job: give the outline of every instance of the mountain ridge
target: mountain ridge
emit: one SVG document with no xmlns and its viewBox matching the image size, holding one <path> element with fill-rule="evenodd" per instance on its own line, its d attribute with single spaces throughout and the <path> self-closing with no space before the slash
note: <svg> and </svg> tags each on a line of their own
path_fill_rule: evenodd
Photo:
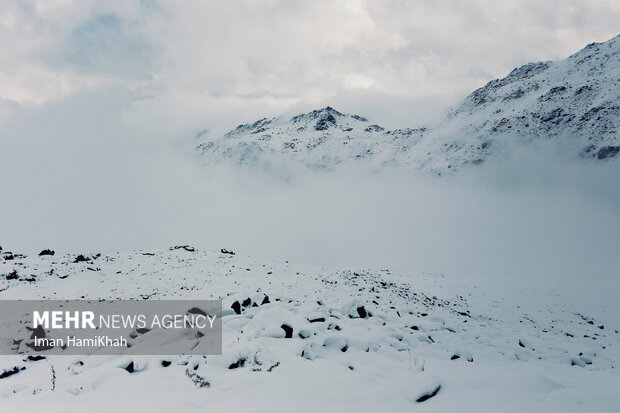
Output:
<svg viewBox="0 0 620 413">
<path fill-rule="evenodd" d="M 329 106 L 291 117 L 264 118 L 252 123 L 240 125 L 217 139 L 203 142 L 196 147 L 208 164 L 229 161 L 237 164 L 270 167 L 281 161 L 292 160 L 314 169 L 331 169 L 344 163 L 364 163 L 376 168 L 391 167 L 406 167 L 426 170 L 439 174 L 484 162 L 508 144 L 538 141 L 552 141 L 560 147 L 573 145 L 577 148 L 575 156 L 600 161 L 618 157 L 620 153 L 620 35 L 602 43 L 592 43 L 563 60 L 527 63 L 514 69 L 504 78 L 494 79 L 471 93 L 459 104 L 449 109 L 443 119 L 435 126 L 388 130 L 362 116 L 341 112 Z"/>
</svg>

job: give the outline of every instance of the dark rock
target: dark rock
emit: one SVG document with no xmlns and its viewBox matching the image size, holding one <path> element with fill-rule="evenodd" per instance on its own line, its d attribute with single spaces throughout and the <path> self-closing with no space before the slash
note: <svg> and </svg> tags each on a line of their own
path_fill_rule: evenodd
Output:
<svg viewBox="0 0 620 413">
<path fill-rule="evenodd" d="M 280 362 L 279 361 L 277 362 L 268 368 L 267 372 L 272 372 L 273 370 L 274 369 L 280 365 Z"/>
<path fill-rule="evenodd" d="M 285 332 L 285 338 L 292 338 L 293 336 L 293 328 L 290 326 L 286 324 L 282 324 L 281 327 Z"/>
<path fill-rule="evenodd" d="M 269 296 L 265 296 L 262 301 L 261 304 L 262 305 L 270 303 Z"/>
<path fill-rule="evenodd" d="M 6 279 L 9 280 L 18 279 L 18 275 L 16 270 L 13 271 L 7 275 L 6 274 Z"/>
<path fill-rule="evenodd" d="M 420 403 L 425 401 L 437 395 L 441 388 L 441 385 L 438 385 L 435 389 L 428 393 L 426 393 L 420 396 L 416 401 L 416 402 Z"/>
<path fill-rule="evenodd" d="M 235 312 L 237 314 L 241 314 L 241 303 L 240 305 L 239 301 L 235 301 L 232 305 L 231 307 Z"/>
<path fill-rule="evenodd" d="M 89 256 L 88 258 L 81 254 L 75 258 L 74 263 L 85 262 L 90 261 L 91 259 Z"/>
<path fill-rule="evenodd" d="M 234 369 L 242 367 L 245 365 L 246 359 L 244 358 L 240 358 L 234 363 L 230 364 L 228 368 L 230 369 Z"/>
<path fill-rule="evenodd" d="M 195 249 L 192 247 L 188 245 L 178 245 L 173 247 L 169 249 L 172 250 L 184 249 L 186 251 L 191 252 L 195 252 Z"/>
<path fill-rule="evenodd" d="M 48 249 L 43 249 L 39 254 L 39 256 L 47 256 L 45 255 L 53 256 L 55 253 L 55 251 Z"/>
<path fill-rule="evenodd" d="M 597 156 L 598 159 L 601 160 L 614 157 L 618 155 L 619 152 L 620 154 L 620 146 L 605 146 L 607 147 L 603 147 L 598 151 Z"/>
<path fill-rule="evenodd" d="M 242 306 L 244 307 L 248 307 L 250 306 L 252 302 L 251 298 L 247 298 L 242 302 Z"/>
<path fill-rule="evenodd" d="M 166 360 L 162 360 L 161 363 L 161 364 L 163 367 L 167 367 L 171 365 L 171 361 Z"/>
<path fill-rule="evenodd" d="M 224 249 L 221 249 L 220 253 L 221 252 L 223 254 L 235 255 L 235 252 Z"/>
<path fill-rule="evenodd" d="M 328 326 L 328 330 L 332 330 L 341 331 L 342 329 L 339 325 L 331 323 Z"/>
<path fill-rule="evenodd" d="M 325 318 L 323 317 L 318 317 L 320 318 L 311 319 L 307 319 L 310 323 L 321 322 L 325 322 Z"/>
<path fill-rule="evenodd" d="M 204 311 L 199 308 L 195 307 L 192 307 L 191 309 L 187 311 L 190 314 L 195 314 L 204 316 L 208 316 L 207 315 Z"/>
<path fill-rule="evenodd" d="M 449 359 L 452 360 L 456 360 L 460 358 L 460 356 L 455 354 L 456 355 L 454 355 Z"/>
<path fill-rule="evenodd" d="M 30 339 L 39 338 L 46 338 L 46 332 L 40 324 L 37 328 L 32 328 L 27 326 L 26 329 L 32 332 Z M 35 346 L 34 342 L 30 343 L 26 343 L 26 345 L 36 351 L 43 351 L 52 349 L 54 346 L 47 344 L 39 346 Z"/>
<path fill-rule="evenodd" d="M 45 356 L 39 355 L 35 356 L 29 355 L 27 358 L 27 360 L 32 361 L 38 361 L 46 359 L 46 357 Z"/>
<path fill-rule="evenodd" d="M 575 93 L 576 96 L 582 94 L 580 93 L 588 92 L 592 91 L 592 87 L 588 85 L 585 85 L 578 88 Z"/>
<path fill-rule="evenodd" d="M 336 126 L 336 120 L 334 116 L 330 113 L 327 113 L 321 117 L 317 122 L 314 128 L 317 131 L 322 131 L 326 130 L 331 126 Z"/>
<path fill-rule="evenodd" d="M 134 362 L 132 361 L 124 368 L 127 372 L 132 373 L 134 372 Z"/>
<path fill-rule="evenodd" d="M 362 306 L 357 308 L 357 312 L 361 319 L 362 318 L 367 318 L 368 316 L 368 314 L 364 307 L 365 306 Z"/>
<path fill-rule="evenodd" d="M 370 125 L 369 127 L 365 128 L 365 132 L 381 132 L 385 130 L 384 128 L 378 125 L 374 124 L 375 125 Z"/>
<path fill-rule="evenodd" d="M 25 367 L 18 368 L 17 366 L 16 366 L 9 370 L 4 370 L 3 373 L 0 374 L 0 379 L 3 379 L 11 376 L 15 374 L 17 374 L 21 371 L 25 370 Z"/>
<path fill-rule="evenodd" d="M 191 380 L 194 384 L 200 388 L 209 388 L 211 387 L 210 383 L 207 379 L 207 378 L 200 375 L 195 372 L 191 372 L 188 370 L 186 370 L 186 374 Z"/>
</svg>

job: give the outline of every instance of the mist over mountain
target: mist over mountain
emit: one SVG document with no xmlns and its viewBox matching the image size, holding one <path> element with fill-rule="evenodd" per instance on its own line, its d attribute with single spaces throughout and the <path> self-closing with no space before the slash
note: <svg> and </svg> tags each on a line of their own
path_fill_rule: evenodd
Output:
<svg viewBox="0 0 620 413">
<path fill-rule="evenodd" d="M 263 118 L 253 123 L 241 125 L 217 139 L 206 139 L 196 147 L 206 163 L 228 162 L 274 169 L 287 160 L 302 164 L 312 169 L 330 169 L 345 164 L 363 164 L 372 168 L 401 167 L 427 170 L 439 175 L 480 163 L 515 146 L 526 146 L 531 143 L 552 142 L 556 151 L 570 158 L 604 161 L 617 157 L 620 150 L 620 36 L 603 43 L 593 43 L 566 59 L 555 62 L 529 63 L 513 70 L 505 78 L 493 80 L 473 92 L 460 104 L 450 109 L 442 120 L 434 125 L 392 130 L 388 130 L 359 115 L 342 113 L 329 107 L 291 117 Z"/>
</svg>

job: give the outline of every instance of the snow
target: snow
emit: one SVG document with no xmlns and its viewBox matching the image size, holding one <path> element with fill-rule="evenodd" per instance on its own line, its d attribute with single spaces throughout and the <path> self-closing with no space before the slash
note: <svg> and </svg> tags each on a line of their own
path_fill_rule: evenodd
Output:
<svg viewBox="0 0 620 413">
<path fill-rule="evenodd" d="M 220 356 L 53 356 L 31 361 L 26 355 L 0 356 L 0 366 L 5 372 L 17 368 L 17 372 L 0 380 L 0 395 L 3 411 L 49 411 L 50 406 L 62 406 L 62 411 L 106 411 L 113 410 L 189 411 L 250 409 L 254 411 L 474 411 L 614 411 L 620 403 L 617 390 L 620 341 L 617 318 L 596 319 L 577 311 L 570 301 L 558 299 L 551 290 L 526 291 L 496 290 L 435 274 L 397 273 L 387 270 L 330 268 L 257 259 L 238 252 L 234 255 L 197 249 L 172 248 L 160 251 L 136 251 L 90 255 L 90 261 L 75 262 L 77 254 L 56 254 L 52 256 L 19 256 L 0 262 L 0 294 L 2 299 L 49 299 L 53 298 L 118 299 L 224 299 L 224 353 Z M 18 279 L 5 278 L 15 269 Z M 239 314 L 231 308 L 236 301 Z"/>
</svg>

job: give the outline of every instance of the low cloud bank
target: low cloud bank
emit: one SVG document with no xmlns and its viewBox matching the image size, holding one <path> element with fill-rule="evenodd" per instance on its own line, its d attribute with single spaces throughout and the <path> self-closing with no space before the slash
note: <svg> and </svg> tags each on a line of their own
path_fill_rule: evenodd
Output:
<svg viewBox="0 0 620 413">
<path fill-rule="evenodd" d="M 3 127 L 0 171 L 3 181 L 0 208 L 0 244 L 6 249 L 33 253 L 45 248 L 75 252 L 162 248 L 183 242 L 210 249 L 226 248 L 257 256 L 318 264 L 399 269 L 404 271 L 442 273 L 465 280 L 510 280 L 516 284 L 563 290 L 568 286 L 591 300 L 600 299 L 617 285 L 617 258 L 620 254 L 620 162 L 595 164 L 567 157 L 548 147 L 511 151 L 484 165 L 464 170 L 452 176 L 434 177 L 410 171 L 373 172 L 354 167 L 330 172 L 311 172 L 291 166 L 287 177 L 230 166 L 201 166 L 191 150 L 191 135 L 181 140 L 158 134 L 154 127 L 147 135 L 130 120 L 120 120 L 122 111 L 112 98 L 101 104 L 102 117 L 77 107 L 40 110 Z M 76 119 L 64 119 L 65 113 L 72 113 Z"/>
</svg>

